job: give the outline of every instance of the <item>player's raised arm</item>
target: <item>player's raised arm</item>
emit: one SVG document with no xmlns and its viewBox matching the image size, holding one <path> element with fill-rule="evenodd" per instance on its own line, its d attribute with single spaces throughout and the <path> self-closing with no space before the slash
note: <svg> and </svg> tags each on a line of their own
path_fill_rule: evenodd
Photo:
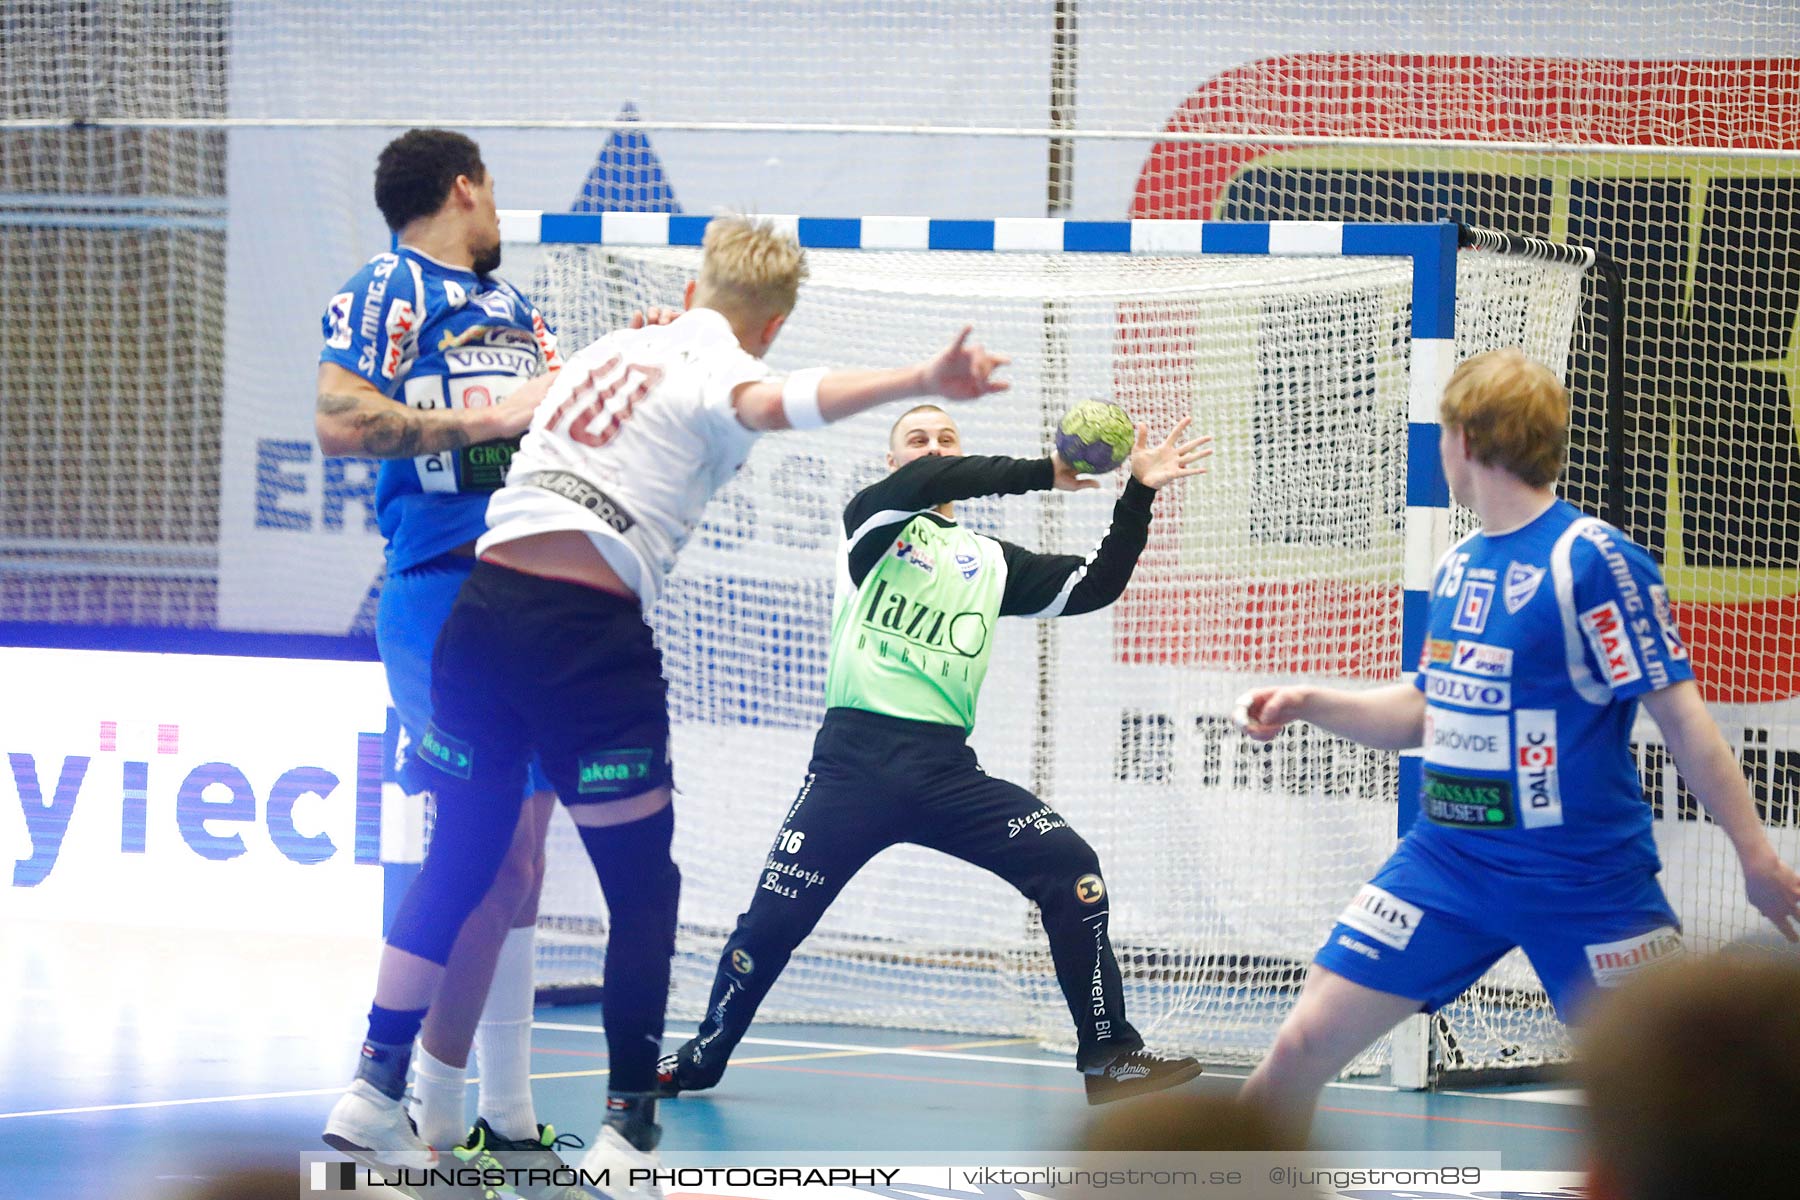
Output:
<svg viewBox="0 0 1800 1200">
<path fill-rule="evenodd" d="M 965 325 L 945 349 L 931 359 L 902 367 L 883 369 L 833 369 L 815 368 L 795 372 L 782 379 L 759 380 L 741 385 L 733 397 L 738 418 L 748 429 L 760 431 L 814 428 L 852 416 L 887 402 L 931 395 L 953 400 L 971 400 L 1009 389 L 1010 383 L 992 376 L 1011 359 L 968 341 L 973 328 Z"/>
<path fill-rule="evenodd" d="M 1662 732 L 1666 746 L 1685 782 L 1734 846 L 1745 877 L 1746 893 L 1751 903 L 1791 942 L 1800 941 L 1800 877 L 1778 857 L 1752 805 L 1741 767 L 1708 712 L 1694 681 L 1683 681 L 1645 695 L 1642 702 Z"/>
<path fill-rule="evenodd" d="M 328 456 L 353 455 L 377 458 L 406 458 L 521 434 L 528 426 L 537 404 L 545 394 L 552 376 L 541 375 L 522 384 L 495 405 L 486 408 L 416 409 L 387 397 L 365 379 L 333 363 L 322 363 L 318 370 L 315 428 L 322 452 Z"/>
</svg>

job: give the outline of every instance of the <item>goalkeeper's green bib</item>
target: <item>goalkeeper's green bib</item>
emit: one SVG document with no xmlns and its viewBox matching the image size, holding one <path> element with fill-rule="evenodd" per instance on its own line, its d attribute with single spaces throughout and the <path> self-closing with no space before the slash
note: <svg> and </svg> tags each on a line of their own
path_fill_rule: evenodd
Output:
<svg viewBox="0 0 1800 1200">
<path fill-rule="evenodd" d="M 841 562 L 826 686 L 827 707 L 851 707 L 906 719 L 972 728 L 978 694 L 987 669 L 994 630 L 1005 589 L 1006 567 L 1000 544 L 955 525 L 941 526 L 922 514 L 905 524 L 858 587 L 853 586 Z"/>
</svg>

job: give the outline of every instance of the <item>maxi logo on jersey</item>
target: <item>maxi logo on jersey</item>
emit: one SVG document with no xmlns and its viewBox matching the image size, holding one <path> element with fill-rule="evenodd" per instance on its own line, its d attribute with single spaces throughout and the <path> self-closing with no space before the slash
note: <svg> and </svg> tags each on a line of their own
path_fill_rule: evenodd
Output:
<svg viewBox="0 0 1800 1200">
<path fill-rule="evenodd" d="M 1586 522 L 1579 526 L 1581 536 L 1599 551 L 1616 588 L 1620 603 L 1607 603 L 1582 613 L 1582 626 L 1614 689 L 1647 675 L 1654 690 L 1669 684 L 1663 649 L 1653 627 L 1656 622 L 1625 559 L 1607 528 L 1598 522 Z M 1631 649 L 1634 640 L 1638 651 Z"/>
<path fill-rule="evenodd" d="M 1618 604 L 1609 600 L 1604 604 L 1580 614 L 1580 626 L 1610 685 L 1615 689 L 1642 678 L 1643 672 L 1626 630 Z"/>
<path fill-rule="evenodd" d="M 402 363 L 410 356 L 408 352 L 417 339 L 417 316 L 412 304 L 405 300 L 398 299 L 390 306 L 385 324 L 385 349 L 381 365 L 381 376 L 390 380 L 396 378 Z"/>
</svg>

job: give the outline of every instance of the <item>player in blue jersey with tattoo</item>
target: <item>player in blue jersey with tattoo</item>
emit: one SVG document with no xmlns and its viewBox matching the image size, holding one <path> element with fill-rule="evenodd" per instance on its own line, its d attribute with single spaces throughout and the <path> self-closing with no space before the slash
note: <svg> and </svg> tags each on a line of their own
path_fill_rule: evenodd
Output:
<svg viewBox="0 0 1800 1200">
<path fill-rule="evenodd" d="M 1656 722 L 1683 777 L 1738 853 L 1749 901 L 1792 942 L 1800 919 L 1800 878 L 1778 858 L 1751 805 L 1744 776 L 1703 702 L 1656 563 L 1617 530 L 1556 498 L 1565 452 L 1569 398 L 1552 373 L 1514 349 L 1469 358 L 1451 377 L 1440 405 L 1443 468 L 1454 497 L 1475 512 L 1482 527 L 1450 549 L 1434 572 L 1426 645 L 1414 679 L 1365 692 L 1306 686 L 1264 687 L 1244 696 L 1236 718 L 1251 738 L 1270 740 L 1295 719 L 1378 748 L 1424 747 L 1419 816 L 1394 854 L 1350 903 L 1320 949 L 1298 1000 L 1242 1095 L 1304 1129 L 1323 1086 L 1369 1045 L 1411 1013 L 1435 1011 L 1462 992 L 1514 945 L 1526 951 L 1562 1019 L 1577 1019 L 1591 989 L 1619 984 L 1642 966 L 1682 952 L 1679 923 L 1657 880 L 1660 863 L 1628 738 L 1640 702 Z"/>
<path fill-rule="evenodd" d="M 387 572 L 377 612 L 377 642 L 407 746 L 415 746 L 430 721 L 430 653 L 459 588 L 472 571 L 490 494 L 502 484 L 513 449 L 563 359 L 542 315 L 518 290 L 492 274 L 500 262 L 500 231 L 492 179 L 473 140 L 449 130 L 412 129 L 383 148 L 375 172 L 375 200 L 399 244 L 393 252 L 376 255 L 332 297 L 323 320 L 325 342 L 318 369 L 316 431 L 327 455 L 360 455 L 382 459 L 376 494 L 377 519 L 387 542 Z M 533 938 L 544 834 L 554 796 L 540 768 L 533 768 L 530 799 L 519 820 L 505 866 L 456 945 L 444 989 L 421 1034 L 414 1079 L 415 1118 L 427 1143 L 445 1149 L 461 1144 L 527 1156 L 555 1137 L 535 1121 L 529 1080 Z M 472 1040 L 480 1061 L 480 1122 L 471 1134 L 464 1115 L 465 1067 Z M 424 792 L 415 755 L 403 749 L 400 778 L 409 795 Z"/>
</svg>

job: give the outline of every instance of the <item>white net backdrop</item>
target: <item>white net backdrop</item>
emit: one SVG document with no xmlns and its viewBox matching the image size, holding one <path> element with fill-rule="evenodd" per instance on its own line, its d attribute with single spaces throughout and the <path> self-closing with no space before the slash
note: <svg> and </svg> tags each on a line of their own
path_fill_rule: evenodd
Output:
<svg viewBox="0 0 1800 1200">
<path fill-rule="evenodd" d="M 1222 715 L 1250 680 L 1303 675 L 1365 686 L 1398 672 L 1411 266 L 1389 260 L 816 252 L 801 302 L 769 357 L 779 367 L 896 363 L 927 355 L 966 318 L 986 343 L 1013 355 L 1013 393 L 955 409 L 969 451 L 1040 455 L 1054 421 L 1076 399 L 1112 395 L 1159 434 L 1186 414 L 1219 439 L 1211 473 L 1167 493 L 1128 596 L 1107 612 L 1061 622 L 1004 624 L 973 738 L 987 770 L 1032 785 L 1095 845 L 1107 870 L 1132 1019 L 1159 1043 L 1242 1063 L 1261 1054 L 1329 920 L 1394 845 L 1395 759 L 1306 731 L 1259 748 L 1232 732 Z M 766 437 L 691 542 L 654 621 L 667 659 L 679 794 L 677 852 L 685 877 L 674 1014 L 697 1017 L 722 943 L 756 884 L 767 845 L 803 775 L 820 708 L 835 549 L 848 496 L 881 473 L 889 412 L 817 432 Z M 1067 1015 L 1027 903 L 996 879 L 924 849 L 903 846 L 878 857 L 843 894 L 764 1005 L 769 1018 L 1005 1032 L 1068 1043 Z M 1459 352 L 1522 342 L 1552 366 L 1566 361 L 1581 272 L 1485 254 L 1463 254 Z M 542 248 L 532 286 L 575 344 L 622 321 L 635 306 L 675 301 L 695 262 L 689 252 Z M 559 823 L 540 952 L 545 983 L 598 979 L 602 903 L 571 829 Z M 963 522 L 1030 547 L 1081 554 L 1099 540 L 1111 513 L 1104 496 L 1037 495 L 959 504 Z"/>
</svg>

